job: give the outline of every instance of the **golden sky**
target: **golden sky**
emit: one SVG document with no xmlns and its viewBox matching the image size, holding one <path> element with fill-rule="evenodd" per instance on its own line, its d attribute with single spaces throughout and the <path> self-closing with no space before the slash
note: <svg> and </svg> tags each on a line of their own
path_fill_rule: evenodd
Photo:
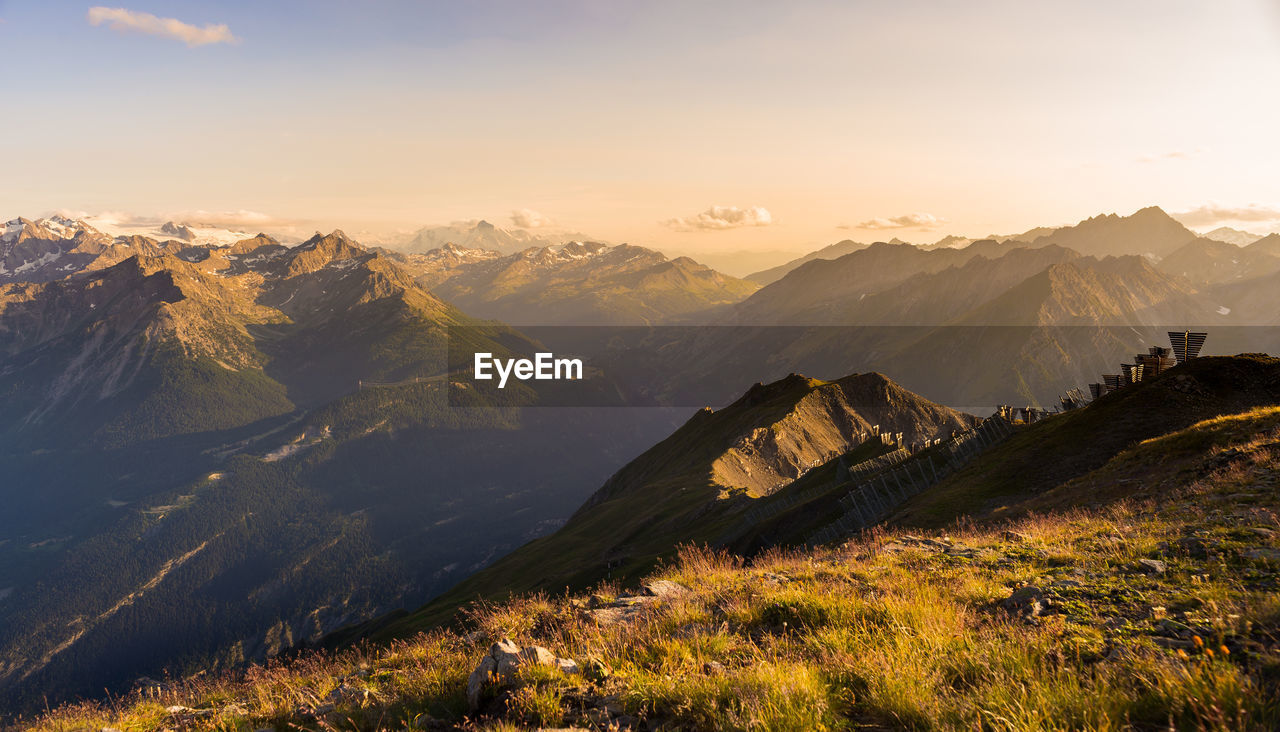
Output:
<svg viewBox="0 0 1280 732">
<path fill-rule="evenodd" d="M 1280 228 L 1280 95 L 1280 3 L 1260 0 L 1125 2 L 607 2 L 600 0 L 472 2 L 285 0 L 278 2 L 151 2 L 99 8 L 72 2 L 0 2 L 0 41 L 12 62 L 0 68 L 7 110 L 0 120 L 0 216 L 36 216 L 55 210 L 175 217 L 199 211 L 257 228 L 341 228 L 375 234 L 464 219 L 582 231 L 603 239 L 695 252 L 765 249 L 807 250 L 845 238 L 931 241 L 949 232 L 976 237 L 1158 205 L 1203 229 L 1225 223 L 1261 232 Z"/>
</svg>

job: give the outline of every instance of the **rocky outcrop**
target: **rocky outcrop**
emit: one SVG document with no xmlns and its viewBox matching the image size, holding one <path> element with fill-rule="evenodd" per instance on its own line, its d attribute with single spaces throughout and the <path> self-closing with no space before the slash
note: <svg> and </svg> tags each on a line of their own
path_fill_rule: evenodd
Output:
<svg viewBox="0 0 1280 732">
<path fill-rule="evenodd" d="M 580 674 L 580 669 L 576 661 L 558 657 L 543 646 L 529 646 L 521 647 L 509 639 L 504 638 L 491 646 L 487 655 L 483 658 L 469 677 L 466 690 L 466 695 L 470 709 L 474 711 L 480 707 L 482 695 L 486 688 L 511 686 L 515 684 L 521 668 L 533 666 L 557 668 L 565 674 Z"/>
</svg>

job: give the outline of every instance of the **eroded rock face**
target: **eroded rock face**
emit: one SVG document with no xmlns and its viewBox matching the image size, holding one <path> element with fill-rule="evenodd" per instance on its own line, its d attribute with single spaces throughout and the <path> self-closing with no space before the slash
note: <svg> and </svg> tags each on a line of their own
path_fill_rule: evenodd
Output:
<svg viewBox="0 0 1280 732">
<path fill-rule="evenodd" d="M 479 708 L 482 694 L 485 688 L 491 686 L 510 686 L 516 682 L 519 669 L 526 666 L 555 667 L 567 674 L 577 674 L 581 671 L 575 660 L 558 657 L 547 648 L 533 645 L 521 647 L 509 639 L 504 638 L 491 646 L 487 655 L 483 657 L 469 677 L 466 692 L 468 703 L 472 712 Z"/>
</svg>

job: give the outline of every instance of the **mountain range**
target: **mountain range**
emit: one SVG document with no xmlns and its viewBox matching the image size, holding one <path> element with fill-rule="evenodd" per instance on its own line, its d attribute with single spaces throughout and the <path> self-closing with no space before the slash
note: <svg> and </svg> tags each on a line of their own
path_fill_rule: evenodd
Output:
<svg viewBox="0 0 1280 732">
<path fill-rule="evenodd" d="M 717 307 L 736 303 L 757 289 L 754 284 L 724 275 L 683 256 L 672 260 L 657 251 L 625 244 L 613 246 L 588 242 L 571 242 L 562 246 L 530 248 L 503 257 L 498 252 L 449 244 L 423 254 L 389 255 L 415 274 L 418 284 L 477 316 L 499 320 L 515 325 L 606 325 L 667 324 L 697 316 Z"/>
<path fill-rule="evenodd" d="M 494 251 L 505 254 L 513 254 L 532 247 L 537 248 L 560 245 L 573 241 L 582 241 L 590 239 L 584 235 L 575 233 L 539 233 L 526 229 L 504 229 L 484 220 L 479 220 L 439 226 L 424 227 L 401 239 L 391 243 L 395 249 L 412 253 L 426 252 L 451 244 L 464 249 L 478 249 Z"/>
<path fill-rule="evenodd" d="M 668 431 L 679 415 L 662 409 L 620 416 L 607 410 L 512 410 L 536 397 L 518 386 L 486 395 L 449 380 L 448 330 L 480 322 L 417 285 L 412 272 L 336 231 L 289 247 L 263 235 L 223 246 L 109 236 L 57 220 L 11 225 L 5 251 L 67 270 L 62 279 L 49 279 L 36 267 L 10 269 L 23 279 L 0 286 L 0 469 L 5 510 L 0 529 L 0 707 L 28 705 L 47 695 L 70 697 L 168 668 L 175 658 L 208 669 L 268 657 L 304 640 L 392 609 L 415 597 L 425 600 L 527 539 L 553 529 L 619 463 Z M 513 330 L 491 323 L 467 333 L 471 347 L 501 353 L 531 353 L 536 345 Z M 496 511 L 503 525 L 478 533 L 473 526 Z"/>
<path fill-rule="evenodd" d="M 0 493 L 8 509 L 0 517 L 0 705 L 27 710 L 41 701 L 122 689 L 137 676 L 229 668 L 278 655 L 294 645 L 428 627 L 470 598 L 638 577 L 682 540 L 751 548 L 778 539 L 783 528 L 748 520 L 745 512 L 830 480 L 841 458 L 869 461 L 890 448 L 868 437 L 877 428 L 926 442 L 975 425 L 974 412 L 1000 403 L 1053 405 L 1064 390 L 1098 380 L 1178 327 L 1209 327 L 1214 350 L 1275 351 L 1280 309 L 1280 235 L 1240 245 L 1194 234 L 1156 208 L 1011 237 L 945 240 L 934 245 L 841 242 L 749 281 L 638 246 L 544 239 L 479 223 L 422 233 L 407 250 L 366 248 L 337 230 L 291 245 L 262 234 L 225 242 L 182 223 L 161 226 L 163 238 L 107 232 L 72 218 L 14 219 L 0 233 Z M 534 325 L 627 325 L 579 342 L 582 357 L 622 392 L 645 394 L 648 404 L 725 404 L 721 409 L 533 407 L 548 394 L 519 384 L 502 391 L 476 388 L 467 373 L 471 350 L 518 356 L 541 348 Z M 789 517 L 789 531 L 816 529 L 815 518 Z"/>
<path fill-rule="evenodd" d="M 1239 246 L 1246 246 L 1254 242 L 1264 236 L 1233 228 L 1222 226 L 1214 229 L 1201 235 L 1205 238 L 1223 242 Z"/>
<path fill-rule="evenodd" d="M 1278 346 L 1275 332 L 1254 326 L 1275 324 L 1280 300 L 1271 287 L 1279 262 L 1271 236 L 1242 247 L 1200 238 L 1155 207 L 1124 217 L 1102 215 L 1027 242 L 1018 238 L 979 241 L 957 249 L 878 243 L 829 260 L 817 258 L 802 264 L 723 313 L 719 322 L 740 327 L 775 326 L 752 337 L 699 334 L 700 344 L 684 346 L 704 355 L 685 358 L 688 373 L 704 368 L 708 382 L 731 363 L 765 364 L 764 378 L 777 378 L 790 371 L 825 374 L 850 369 L 884 369 L 912 389 L 925 390 L 944 403 L 974 405 L 1012 399 L 1052 405 L 1062 384 L 1084 385 L 1164 336 L 1162 328 L 1216 328 L 1223 348 L 1266 351 Z M 1103 256 L 1084 255 L 1081 251 L 1129 252 Z"/>
</svg>

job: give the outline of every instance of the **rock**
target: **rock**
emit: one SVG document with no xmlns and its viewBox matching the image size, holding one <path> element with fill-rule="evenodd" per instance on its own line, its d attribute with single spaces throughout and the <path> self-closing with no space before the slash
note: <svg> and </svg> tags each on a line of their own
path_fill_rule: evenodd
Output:
<svg viewBox="0 0 1280 732">
<path fill-rule="evenodd" d="M 1036 586 L 1026 586 L 1013 591 L 1012 595 L 1001 602 L 1001 607 L 1010 613 L 1024 617 L 1031 618 L 1040 616 L 1046 608 L 1043 592 Z"/>
<path fill-rule="evenodd" d="M 185 713 L 191 711 L 190 708 L 184 706 L 178 705 L 174 705 L 166 708 L 166 713 L 173 715 Z"/>
<path fill-rule="evenodd" d="M 1148 611 L 1149 617 L 1154 620 L 1161 620 L 1167 617 L 1167 608 L 1160 606 L 1151 606 Z"/>
<path fill-rule="evenodd" d="M 667 580 L 655 580 L 647 583 L 643 585 L 643 589 L 646 594 L 655 597 L 667 600 L 682 596 L 690 592 L 688 588 L 678 583 Z"/>
<path fill-rule="evenodd" d="M 575 660 L 561 658 L 556 660 L 556 667 L 563 673 L 571 675 L 576 675 L 581 673 L 581 669 Z"/>
<path fill-rule="evenodd" d="M 1242 556 L 1247 559 L 1270 562 L 1280 562 L 1280 550 L 1269 547 L 1254 547 L 1246 550 L 1242 552 Z"/>
<path fill-rule="evenodd" d="M 326 700 L 334 704 L 357 703 L 363 703 L 369 700 L 369 691 L 365 688 L 353 687 L 344 683 L 334 689 L 327 695 Z"/>
<path fill-rule="evenodd" d="M 1199 537 L 1185 537 L 1175 542 L 1176 548 L 1182 552 L 1194 558 L 1207 558 L 1213 546 L 1211 542 Z"/>
<path fill-rule="evenodd" d="M 318 717 L 326 715 L 332 712 L 336 709 L 335 705 L 331 703 L 326 703 L 313 707 L 307 704 L 299 705 L 295 710 L 295 716 L 306 717 Z"/>
<path fill-rule="evenodd" d="M 1002 535 L 1003 539 L 1007 541 L 1022 543 L 1026 543 L 1030 541 L 1030 537 L 1026 534 L 1011 530 L 1005 530 Z"/>
<path fill-rule="evenodd" d="M 522 648 L 511 640 L 504 638 L 491 646 L 489 652 L 479 663 L 468 678 L 466 690 L 467 701 L 472 711 L 478 710 L 484 689 L 491 684 L 502 686 L 513 684 L 516 680 L 520 668 L 526 666 L 555 667 L 566 673 L 579 673 L 578 664 L 573 660 L 559 658 L 546 648 L 539 646 L 527 646 Z"/>
<path fill-rule="evenodd" d="M 1194 630 L 1190 627 L 1184 624 L 1170 618 L 1164 618 L 1157 625 L 1157 632 L 1166 637 L 1181 638 L 1188 639 L 1195 634 Z"/>
<path fill-rule="evenodd" d="M 608 625 L 635 620 L 642 612 L 645 606 L 637 604 L 617 607 L 610 607 L 589 611 L 590 616 L 598 625 Z"/>
<path fill-rule="evenodd" d="M 952 542 L 948 539 L 931 539 L 927 538 L 922 540 L 921 544 L 935 548 L 944 551 L 952 545 Z"/>
<path fill-rule="evenodd" d="M 707 675 L 712 675 L 716 676 L 724 674 L 726 670 L 724 665 L 721 663 L 713 661 L 703 664 L 703 673 Z"/>
<path fill-rule="evenodd" d="M 1140 572 L 1149 575 L 1162 575 L 1166 573 L 1167 569 L 1166 564 L 1160 560 L 1148 559 L 1141 559 L 1137 561 L 1135 568 Z"/>
<path fill-rule="evenodd" d="M 555 666 L 558 662 L 557 656 L 544 647 L 538 646 L 527 646 L 519 652 L 519 657 L 520 661 L 517 665 L 526 665 L 548 667 Z M 503 666 L 501 662 L 499 665 L 499 674 L 503 673 Z"/>
<path fill-rule="evenodd" d="M 497 667 L 497 663 L 492 656 L 486 655 L 469 677 L 466 689 L 466 697 L 471 710 L 479 709 L 480 704 L 480 697 L 484 688 L 495 674 Z"/>
</svg>

